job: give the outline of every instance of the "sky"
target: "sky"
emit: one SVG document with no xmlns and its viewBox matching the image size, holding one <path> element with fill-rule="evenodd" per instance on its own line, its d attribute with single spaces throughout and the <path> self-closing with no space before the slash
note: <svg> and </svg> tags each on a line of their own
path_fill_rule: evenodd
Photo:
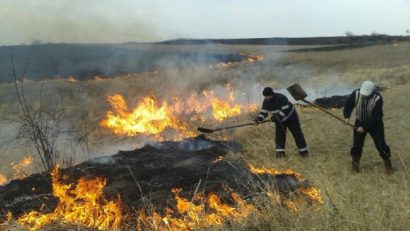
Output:
<svg viewBox="0 0 410 231">
<path fill-rule="evenodd" d="M 182 38 L 247 38 L 280 37 L 344 36 L 347 31 L 357 35 L 376 33 L 395 35 L 410 35 L 410 0 L 172 0 L 25 0 L 0 0 L 0 45 L 30 44 L 35 40 L 43 42 L 60 43 L 98 43 L 151 42 Z"/>
</svg>

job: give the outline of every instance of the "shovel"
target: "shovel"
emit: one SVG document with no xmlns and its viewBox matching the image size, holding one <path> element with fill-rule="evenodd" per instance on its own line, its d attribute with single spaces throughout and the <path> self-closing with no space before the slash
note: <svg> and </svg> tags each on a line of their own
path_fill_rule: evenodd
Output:
<svg viewBox="0 0 410 231">
<path fill-rule="evenodd" d="M 299 100 L 300 100 L 322 111 L 339 120 L 345 123 L 345 120 L 342 118 L 332 113 L 318 105 L 309 101 L 305 99 L 307 97 L 307 93 L 304 90 L 300 85 L 296 83 L 289 87 L 287 89 L 294 99 L 298 101 Z M 346 125 L 348 125 L 353 128 L 357 128 L 355 126 L 349 123 Z"/>
<path fill-rule="evenodd" d="M 214 129 L 199 127 L 198 126 L 197 130 L 204 133 L 212 133 L 216 131 L 219 131 L 229 129 L 241 127 L 246 126 L 253 125 L 257 125 L 254 123 L 244 123 L 246 124 L 241 124 L 237 125 L 224 127 Z M 272 122 L 269 120 L 265 120 L 260 122 L 258 123 L 261 123 Z"/>
</svg>

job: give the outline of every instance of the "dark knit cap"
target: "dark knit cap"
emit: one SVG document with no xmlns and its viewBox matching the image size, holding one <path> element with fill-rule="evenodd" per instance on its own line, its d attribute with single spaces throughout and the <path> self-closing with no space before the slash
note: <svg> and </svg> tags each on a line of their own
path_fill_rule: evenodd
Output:
<svg viewBox="0 0 410 231">
<path fill-rule="evenodd" d="M 273 89 L 270 87 L 265 87 L 263 91 L 263 95 L 266 96 L 273 96 L 274 94 Z"/>
</svg>

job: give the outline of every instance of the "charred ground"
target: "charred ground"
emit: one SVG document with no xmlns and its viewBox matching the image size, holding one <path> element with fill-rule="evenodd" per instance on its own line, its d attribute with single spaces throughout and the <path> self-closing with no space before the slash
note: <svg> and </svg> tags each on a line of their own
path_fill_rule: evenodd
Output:
<svg viewBox="0 0 410 231">
<path fill-rule="evenodd" d="M 292 193 L 302 188 L 308 188 L 309 184 L 305 181 L 292 174 L 258 174 L 252 173 L 243 161 L 237 160 L 233 161 L 223 159 L 227 153 L 240 151 L 240 146 L 232 142 L 224 141 L 215 141 L 202 136 L 189 139 L 178 142 L 162 142 L 144 146 L 143 148 L 132 151 L 120 151 L 117 155 L 96 158 L 69 168 L 62 169 L 60 173 L 62 182 L 75 185 L 80 178 L 87 179 L 102 178 L 107 180 L 107 184 L 104 188 L 104 196 L 112 201 L 119 196 L 123 205 L 124 214 L 144 209 L 143 198 L 148 198 L 152 206 L 162 212 L 168 207 L 172 208 L 176 206 L 173 198 L 172 189 L 182 189 L 181 196 L 192 199 L 195 193 L 202 193 L 206 195 L 210 193 L 217 195 L 228 203 L 234 203 L 229 193 L 234 192 L 249 200 L 257 194 L 265 192 L 268 187 L 273 189 L 286 198 Z M 37 211 L 50 214 L 56 207 L 59 198 L 53 196 L 50 173 L 46 172 L 41 174 L 36 174 L 21 180 L 14 180 L 5 186 L 0 186 L 0 211 L 7 211 L 18 217 L 31 211 Z M 308 197 L 304 198 L 309 201 Z"/>
</svg>

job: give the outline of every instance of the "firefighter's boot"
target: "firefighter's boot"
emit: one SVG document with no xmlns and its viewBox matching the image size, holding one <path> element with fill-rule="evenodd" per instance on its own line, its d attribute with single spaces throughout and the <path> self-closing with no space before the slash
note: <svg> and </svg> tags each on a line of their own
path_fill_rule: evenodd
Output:
<svg viewBox="0 0 410 231">
<path fill-rule="evenodd" d="M 283 151 L 276 151 L 276 158 L 285 158 L 286 156 L 285 152 Z"/>
<path fill-rule="evenodd" d="M 385 170 L 386 175 L 392 175 L 394 172 L 395 171 L 393 167 L 392 168 L 392 163 L 390 159 L 391 158 L 383 158 L 384 162 Z"/>
<path fill-rule="evenodd" d="M 359 173 L 360 171 L 359 167 L 360 163 L 360 158 L 362 157 L 358 156 L 352 156 L 352 172 Z"/>
</svg>

